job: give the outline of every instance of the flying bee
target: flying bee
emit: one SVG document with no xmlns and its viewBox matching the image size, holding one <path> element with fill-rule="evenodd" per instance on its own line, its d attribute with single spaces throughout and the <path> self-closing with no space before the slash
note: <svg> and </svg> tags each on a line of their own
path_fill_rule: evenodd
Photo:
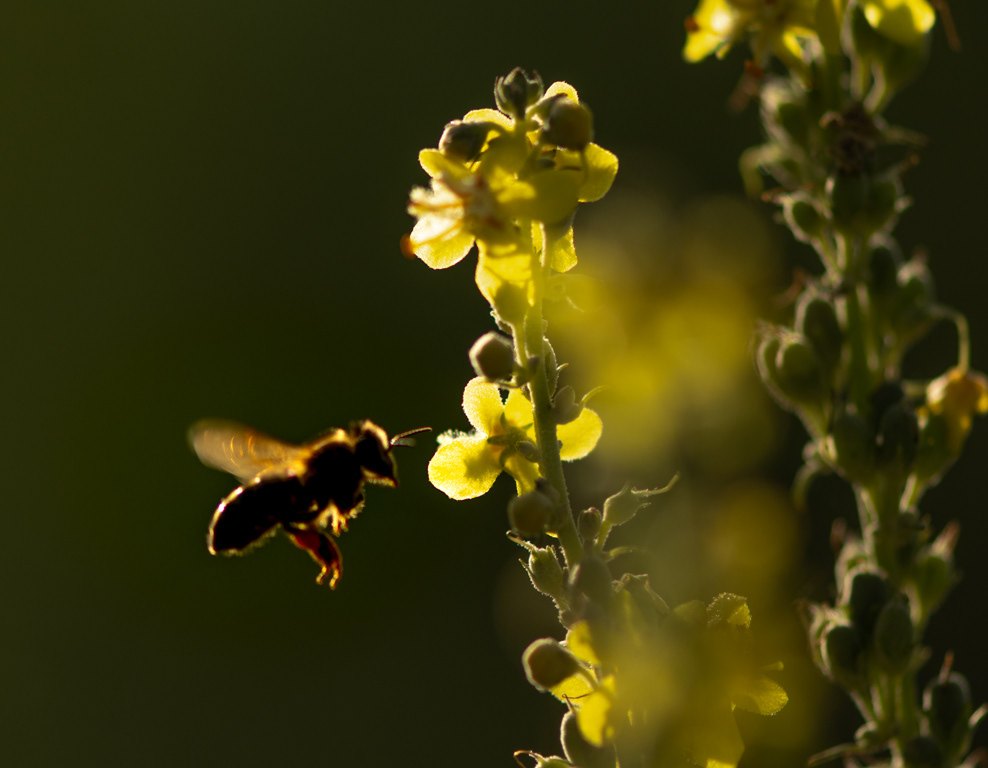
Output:
<svg viewBox="0 0 988 768">
<path fill-rule="evenodd" d="M 397 487 L 397 466 L 391 450 L 398 445 L 410 445 L 409 436 L 429 428 L 414 429 L 389 439 L 383 428 L 368 420 L 352 423 L 348 429 L 334 429 L 301 446 L 284 443 L 239 423 L 217 420 L 201 420 L 189 429 L 189 442 L 203 464 L 232 474 L 243 483 L 222 500 L 212 517 L 206 541 L 211 554 L 240 554 L 282 529 L 294 544 L 307 552 L 323 568 L 316 581 L 334 588 L 342 573 L 342 558 L 336 539 L 363 507 L 365 483 Z"/>
</svg>

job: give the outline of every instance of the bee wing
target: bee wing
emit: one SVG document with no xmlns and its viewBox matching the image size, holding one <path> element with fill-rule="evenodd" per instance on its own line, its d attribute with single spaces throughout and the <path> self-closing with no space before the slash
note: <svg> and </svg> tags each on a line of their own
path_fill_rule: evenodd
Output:
<svg viewBox="0 0 988 768">
<path fill-rule="evenodd" d="M 199 458 L 205 465 L 230 473 L 245 482 L 266 470 L 303 461 L 310 451 L 305 448 L 280 441 L 244 425 L 230 421 L 207 419 L 195 423 L 188 431 L 189 443 Z"/>
</svg>

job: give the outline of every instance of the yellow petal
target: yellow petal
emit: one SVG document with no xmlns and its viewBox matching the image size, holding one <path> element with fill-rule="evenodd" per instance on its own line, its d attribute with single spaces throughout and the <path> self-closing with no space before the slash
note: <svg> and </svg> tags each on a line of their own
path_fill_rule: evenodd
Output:
<svg viewBox="0 0 988 768">
<path fill-rule="evenodd" d="M 464 121 L 481 121 L 494 123 L 506 129 L 512 129 L 512 120 L 506 115 L 494 109 L 485 108 L 469 111 L 463 118 Z"/>
<path fill-rule="evenodd" d="M 774 715 L 782 709 L 788 701 L 788 697 L 782 686 L 766 676 L 759 676 L 748 683 L 743 690 L 735 691 L 732 695 L 732 700 L 735 705 L 743 710 L 762 715 Z"/>
<path fill-rule="evenodd" d="M 502 470 L 499 463 L 483 437 L 467 438 L 458 439 L 439 447 L 428 464 L 428 477 L 431 484 L 451 498 L 457 500 L 474 498 L 482 495 L 488 491 Z"/>
<path fill-rule="evenodd" d="M 863 0 L 863 8 L 866 19 L 878 32 L 900 44 L 908 46 L 916 45 L 935 23 L 935 12 L 927 0 Z"/>
<path fill-rule="evenodd" d="M 692 18 L 697 30 L 688 33 L 686 44 L 683 51 L 683 57 L 687 62 L 695 63 L 718 51 L 721 46 L 732 42 L 735 35 L 736 12 L 732 9 L 727 0 L 702 0 Z"/>
<path fill-rule="evenodd" d="M 610 188 L 618 171 L 618 158 L 612 153 L 591 142 L 585 149 L 585 158 L 587 173 L 579 189 L 579 202 L 593 202 L 603 197 Z"/>
<path fill-rule="evenodd" d="M 507 283 L 519 289 L 531 306 L 534 296 L 534 286 L 532 278 L 532 256 L 525 252 L 519 251 L 509 252 L 505 255 L 496 255 L 497 251 L 482 244 L 475 276 L 476 283 L 483 296 L 493 305 L 499 289 Z"/>
<path fill-rule="evenodd" d="M 705 713 L 702 721 L 694 725 L 690 737 L 692 762 L 706 768 L 735 768 L 744 750 L 744 745 L 729 705 L 723 707 L 717 707 Z"/>
<path fill-rule="evenodd" d="M 445 156 L 438 149 L 425 149 L 420 151 L 418 159 L 421 167 L 434 179 L 444 174 L 453 178 L 462 178 L 469 175 L 470 171 L 464 165 Z"/>
<path fill-rule="evenodd" d="M 558 685 L 550 689 L 550 692 L 560 700 L 572 702 L 575 706 L 579 706 L 584 698 L 593 692 L 593 688 L 589 680 L 583 674 L 576 674 L 568 678 Z"/>
<path fill-rule="evenodd" d="M 571 85 L 563 81 L 556 81 L 549 86 L 545 91 L 544 98 L 551 98 L 558 95 L 567 96 L 578 103 L 579 99 L 576 89 Z"/>
<path fill-rule="evenodd" d="M 507 458 L 504 462 L 504 470 L 516 481 L 516 488 L 519 496 L 525 493 L 535 490 L 537 479 L 541 476 L 537 465 L 525 459 L 520 455 L 516 453 Z"/>
<path fill-rule="evenodd" d="M 592 410 L 584 408 L 574 421 L 561 425 L 557 429 L 557 437 L 562 443 L 560 454 L 563 461 L 570 461 L 582 458 L 589 454 L 595 447 L 602 433 L 602 422 L 599 416 Z"/>
<path fill-rule="evenodd" d="M 512 389 L 509 393 L 504 406 L 504 413 L 507 420 L 511 425 L 518 427 L 525 427 L 531 424 L 534 418 L 532 404 L 522 393 L 521 389 Z"/>
<path fill-rule="evenodd" d="M 448 228 L 452 226 L 449 219 L 433 216 L 425 216 L 417 222 L 410 236 L 413 251 L 417 257 L 432 269 L 443 269 L 454 265 L 463 259 L 469 252 L 475 241 L 474 236 L 458 227 L 451 228 L 445 237 L 437 237 L 434 233 L 444 227 Z"/>
<path fill-rule="evenodd" d="M 577 262 L 572 225 L 570 226 L 562 236 L 551 240 L 549 256 L 549 263 L 552 269 L 558 272 L 565 272 L 573 268 Z"/>
<path fill-rule="evenodd" d="M 594 692 L 582 699 L 577 715 L 578 724 L 583 737 L 590 743 L 599 747 L 613 740 L 614 736 L 613 714 L 615 683 L 613 676 L 608 676 L 603 680 L 598 688 Z"/>
<path fill-rule="evenodd" d="M 479 433 L 486 437 L 492 434 L 495 427 L 499 422 L 504 409 L 498 387 L 478 376 L 467 383 L 463 395 L 463 409 L 471 425 Z"/>
<path fill-rule="evenodd" d="M 527 218 L 552 224 L 563 221 L 572 214 L 578 203 L 582 177 L 580 170 L 563 170 L 549 169 L 535 174 L 526 181 L 529 188 L 524 195 L 516 193 L 515 188 L 521 189 L 526 185 L 521 182 L 513 185 L 503 194 L 498 196 L 498 201 L 510 215 L 516 218 Z"/>
<path fill-rule="evenodd" d="M 590 628 L 587 621 L 579 621 L 572 626 L 567 633 L 566 640 L 566 645 L 569 651 L 580 660 L 596 666 L 600 666 L 600 660 L 592 646 Z"/>
</svg>

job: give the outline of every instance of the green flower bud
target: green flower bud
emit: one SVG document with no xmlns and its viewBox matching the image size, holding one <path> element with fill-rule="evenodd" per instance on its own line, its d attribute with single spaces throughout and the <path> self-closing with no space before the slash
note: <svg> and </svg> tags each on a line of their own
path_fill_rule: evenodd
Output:
<svg viewBox="0 0 988 768">
<path fill-rule="evenodd" d="M 573 575 L 573 581 L 575 588 L 584 594 L 592 601 L 600 605 L 608 605 L 613 595 L 613 585 L 609 568 L 602 560 L 594 556 L 590 555 L 584 557 L 577 567 Z"/>
<path fill-rule="evenodd" d="M 527 440 L 522 440 L 515 444 L 515 449 L 525 459 L 533 463 L 539 463 L 541 456 L 538 447 L 535 443 Z"/>
<path fill-rule="evenodd" d="M 605 500 L 603 512 L 603 518 L 612 526 L 618 526 L 630 521 L 639 510 L 646 507 L 651 503 L 645 500 L 651 496 L 668 489 L 638 489 L 633 488 L 630 483 L 626 483 L 624 487 L 617 493 Z"/>
<path fill-rule="evenodd" d="M 595 542 L 601 526 L 602 518 L 601 512 L 595 508 L 589 508 L 579 513 L 577 524 L 578 531 L 581 539 L 586 545 Z"/>
<path fill-rule="evenodd" d="M 823 648 L 823 657 L 827 672 L 834 681 L 846 688 L 853 690 L 858 688 L 864 681 L 861 673 L 862 663 L 862 646 L 859 634 L 852 626 L 837 624 L 830 627 L 824 635 Z"/>
<path fill-rule="evenodd" d="M 544 638 L 531 643 L 523 653 L 522 660 L 526 675 L 533 686 L 541 690 L 547 690 L 558 685 L 579 671 L 581 667 L 577 659 L 556 640 L 549 638 Z"/>
<path fill-rule="evenodd" d="M 926 63 L 928 50 L 928 41 L 926 36 L 916 45 L 902 45 L 889 41 L 889 45 L 877 59 L 883 75 L 885 89 L 893 93 L 899 91 L 916 77 L 922 70 Z"/>
<path fill-rule="evenodd" d="M 876 652 L 876 662 L 887 672 L 898 674 L 906 670 L 912 657 L 914 646 L 914 631 L 908 605 L 903 599 L 895 599 L 886 604 L 879 614 L 875 624 L 874 644 Z"/>
<path fill-rule="evenodd" d="M 787 81 L 768 80 L 763 84 L 760 101 L 761 105 L 762 121 L 775 143 L 782 145 L 795 144 L 801 147 L 807 147 L 810 133 L 811 120 L 805 100 Z"/>
<path fill-rule="evenodd" d="M 439 143 L 439 149 L 447 157 L 464 162 L 471 162 L 479 156 L 486 142 L 491 129 L 491 123 L 479 121 L 463 121 L 455 120 L 447 123 Z"/>
<path fill-rule="evenodd" d="M 866 231 L 873 232 L 880 230 L 887 226 L 896 214 L 902 194 L 901 186 L 895 178 L 885 178 L 871 182 L 868 194 L 867 207 L 863 221 Z"/>
<path fill-rule="evenodd" d="M 966 740 L 972 708 L 972 704 L 969 686 L 965 678 L 957 673 L 950 673 L 945 680 L 938 679 L 931 682 L 925 690 L 923 703 L 932 735 L 951 752 Z"/>
<path fill-rule="evenodd" d="M 670 611 L 668 604 L 651 588 L 648 575 L 644 574 L 637 575 L 626 573 L 620 578 L 620 588 L 631 595 L 643 616 L 654 615 L 658 617 L 665 617 Z"/>
<path fill-rule="evenodd" d="M 831 437 L 837 466 L 849 481 L 856 483 L 867 483 L 873 476 L 875 465 L 876 437 L 874 431 L 868 423 L 857 414 L 851 411 L 843 411 L 835 417 L 832 428 Z"/>
<path fill-rule="evenodd" d="M 540 592 L 557 600 L 563 596 L 565 585 L 565 576 L 554 548 L 550 546 L 545 548 L 535 548 L 530 551 L 528 563 L 525 567 L 533 586 Z"/>
<path fill-rule="evenodd" d="M 942 759 L 942 753 L 936 740 L 927 736 L 914 736 L 903 746 L 902 755 L 906 768 L 940 768 Z"/>
<path fill-rule="evenodd" d="M 514 350 L 511 340 L 496 332 L 491 331 L 478 338 L 469 351 L 469 358 L 472 366 L 477 374 L 489 381 L 494 382 L 506 380 L 510 378 L 515 368 Z"/>
<path fill-rule="evenodd" d="M 550 396 L 555 394 L 558 381 L 559 368 L 555 352 L 548 339 L 543 338 L 543 356 L 542 361 L 545 369 Z"/>
<path fill-rule="evenodd" d="M 934 546 L 925 548 L 917 557 L 912 572 L 912 576 L 920 606 L 924 615 L 929 615 L 936 607 L 940 605 L 956 582 L 952 554 Z"/>
<path fill-rule="evenodd" d="M 774 383 L 783 396 L 794 403 L 802 405 L 816 405 L 826 398 L 827 392 L 821 361 L 813 348 L 804 338 L 791 338 L 782 341 L 775 362 L 776 375 Z"/>
<path fill-rule="evenodd" d="M 544 84 L 538 73 L 527 74 L 523 69 L 516 67 L 506 76 L 497 78 L 494 90 L 495 102 L 501 111 L 517 119 L 524 118 L 527 108 L 541 99 L 544 93 Z"/>
<path fill-rule="evenodd" d="M 932 311 L 935 301 L 935 292 L 932 277 L 926 265 L 918 259 L 912 259 L 901 267 L 898 274 L 899 293 L 891 308 L 891 318 L 894 330 L 900 337 L 900 342 L 915 339 L 923 335 L 933 322 Z"/>
<path fill-rule="evenodd" d="M 915 411 L 903 402 L 890 407 L 881 418 L 878 429 L 876 457 L 880 465 L 904 471 L 909 469 L 917 455 L 919 443 L 919 426 Z"/>
<path fill-rule="evenodd" d="M 570 711 L 562 717 L 560 737 L 565 756 L 574 765 L 580 768 L 614 768 L 616 764 L 616 754 L 613 745 L 607 745 L 600 747 L 591 744 L 584 739 L 574 712 Z"/>
<path fill-rule="evenodd" d="M 583 403 L 576 400 L 575 391 L 572 387 L 567 385 L 561 388 L 557 391 L 552 403 L 550 414 L 557 425 L 567 424 L 577 419 L 583 410 Z"/>
<path fill-rule="evenodd" d="M 894 254 L 887 246 L 879 245 L 872 249 L 869 254 L 865 272 L 865 284 L 873 303 L 888 304 L 894 297 L 898 289 L 897 276 L 898 266 Z"/>
<path fill-rule="evenodd" d="M 824 221 L 823 217 L 814 205 L 806 199 L 793 197 L 784 202 L 784 214 L 787 224 L 797 239 L 807 242 L 817 239 L 823 231 Z"/>
<path fill-rule="evenodd" d="M 559 147 L 572 150 L 582 150 L 593 140 L 593 120 L 592 115 L 588 108 L 567 97 L 563 97 L 554 100 L 549 109 L 547 117 L 542 129 L 542 138 L 546 141 Z"/>
<path fill-rule="evenodd" d="M 892 596 L 891 590 L 884 576 L 872 571 L 857 571 L 849 575 L 850 585 L 844 588 L 850 618 L 853 625 L 863 638 L 871 638 L 878 616 Z"/>
<path fill-rule="evenodd" d="M 531 537 L 542 534 L 549 524 L 555 507 L 554 503 L 544 494 L 539 491 L 535 490 L 514 498 L 508 503 L 508 511 L 509 523 L 512 529 L 521 535 Z"/>
<path fill-rule="evenodd" d="M 802 297 L 797 308 L 796 321 L 796 329 L 808 339 L 827 373 L 832 374 L 839 366 L 843 349 L 844 337 L 832 302 L 808 292 Z"/>
<path fill-rule="evenodd" d="M 836 229 L 846 236 L 856 236 L 864 231 L 864 214 L 868 205 L 871 184 L 868 175 L 861 173 L 834 173 L 828 180 L 826 188 L 831 208 L 833 222 Z"/>
</svg>

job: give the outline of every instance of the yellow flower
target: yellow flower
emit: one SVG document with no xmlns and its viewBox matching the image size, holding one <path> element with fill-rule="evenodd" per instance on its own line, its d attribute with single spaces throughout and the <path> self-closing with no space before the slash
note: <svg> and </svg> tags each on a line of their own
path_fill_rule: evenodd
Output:
<svg viewBox="0 0 988 768">
<path fill-rule="evenodd" d="M 489 490 L 500 473 L 504 470 L 515 479 L 519 494 L 533 490 L 539 474 L 538 465 L 522 454 L 533 456 L 535 441 L 532 406 L 519 389 L 513 389 L 503 403 L 497 386 L 479 377 L 466 384 L 463 397 L 463 409 L 474 431 L 470 434 L 455 436 L 440 445 L 428 466 L 428 476 L 431 483 L 451 498 L 461 500 L 481 496 Z M 584 457 L 593 450 L 601 434 L 602 426 L 599 415 L 585 408 L 577 419 L 558 428 L 557 435 L 562 444 L 560 449 L 561 459 L 568 461 Z"/>
<path fill-rule="evenodd" d="M 907 46 L 913 46 L 919 43 L 927 32 L 933 27 L 935 20 L 935 13 L 928 0 L 860 0 L 865 17 L 870 25 L 881 34 L 897 43 Z"/>
<path fill-rule="evenodd" d="M 670 766 L 697 765 L 706 768 L 734 768 L 745 749 L 732 712 L 736 708 L 768 716 L 779 712 L 789 700 L 783 688 L 750 663 L 750 613 L 743 597 L 722 593 L 708 607 L 698 600 L 682 605 L 665 617 L 657 632 L 650 628 L 629 592 L 621 592 L 616 600 L 620 631 L 599 640 L 585 621 L 574 624 L 567 637 L 567 649 L 599 675 L 597 684 L 587 683 L 585 675 L 575 675 L 552 690 L 555 695 L 566 699 L 575 710 L 583 738 L 598 747 L 624 737 L 652 752 L 650 765 Z"/>
<path fill-rule="evenodd" d="M 947 449 L 955 456 L 960 454 L 965 440 L 972 426 L 972 417 L 975 413 L 982 414 L 988 413 L 988 380 L 984 375 L 959 368 L 955 368 L 929 383 L 926 392 L 926 408 L 930 413 L 944 416 L 947 423 Z"/>
<path fill-rule="evenodd" d="M 817 0 L 700 0 L 696 12 L 686 20 L 687 40 L 682 56 L 689 62 L 697 62 L 712 54 L 722 59 L 734 44 L 750 32 L 754 63 L 761 68 L 766 64 L 770 55 L 774 54 L 788 66 L 797 71 L 805 71 L 800 38 L 817 37 Z"/>
</svg>

